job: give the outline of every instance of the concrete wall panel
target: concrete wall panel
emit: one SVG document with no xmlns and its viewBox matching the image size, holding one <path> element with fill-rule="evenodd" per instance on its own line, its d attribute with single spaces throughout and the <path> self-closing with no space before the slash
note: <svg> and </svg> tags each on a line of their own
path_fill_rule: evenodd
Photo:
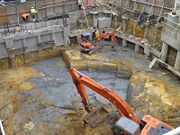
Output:
<svg viewBox="0 0 180 135">
<path fill-rule="evenodd" d="M 170 8 L 174 7 L 174 4 L 175 0 L 164 0 L 165 6 Z"/>
<path fill-rule="evenodd" d="M 45 42 L 52 41 L 52 35 L 50 34 L 44 34 L 46 35 L 41 35 L 41 42 Z"/>
<path fill-rule="evenodd" d="M 9 18 L 9 24 L 13 24 L 18 23 L 17 16 L 15 15 L 11 15 L 7 18 Z M 7 7 L 7 12 L 12 13 L 16 13 L 17 11 L 16 12 L 16 7 L 14 6 L 10 7 Z"/>
<path fill-rule="evenodd" d="M 63 14 L 65 10 L 64 11 L 64 6 L 58 6 L 56 7 L 55 8 L 55 14 L 58 15 L 62 15 Z"/>
<path fill-rule="evenodd" d="M 171 29 L 171 28 L 167 26 L 163 29 L 165 30 L 162 32 L 161 40 L 169 45 L 175 49 L 179 51 L 180 51 L 180 32 L 178 31 L 177 33 L 176 31 Z"/>
<path fill-rule="evenodd" d="M 41 9 L 40 11 L 39 9 L 38 16 L 38 17 L 40 20 L 46 17 L 47 16 L 46 13 L 46 9 Z"/>
<path fill-rule="evenodd" d="M 0 17 L 0 25 L 3 25 L 8 24 L 9 21 L 8 16 L 2 16 L 4 17 Z M 7 13 L 7 8 L 4 7 L 3 9 L 1 6 L 0 10 L 0 14 L 4 14 Z"/>
<path fill-rule="evenodd" d="M 62 15 L 64 12 L 64 8 L 66 11 L 66 12 L 78 9 L 77 1 L 69 0 L 38 0 L 35 5 L 35 2 L 26 3 L 17 5 L 10 5 L 6 7 L 7 11 L 6 12 L 10 15 L 6 16 L 3 16 L 4 15 L 4 11 L 3 14 L 1 11 L 0 15 L 1 14 L 3 18 L 5 17 L 7 18 L 5 23 L 9 25 L 15 24 L 19 24 L 19 22 L 23 22 L 22 18 L 21 17 L 21 13 L 26 10 L 30 10 L 32 6 L 33 7 L 37 8 L 39 12 L 38 13 L 38 18 L 41 20 L 47 17 L 49 17 L 57 15 Z M 71 2 L 75 2 L 74 4 L 71 4 Z M 4 24 L 0 24 L 2 26 L 5 24 L 3 23 Z M 73 6 L 73 10 L 72 8 Z M 2 19 L 4 20 L 6 19 Z M 54 3 L 56 4 L 53 4 Z M 65 8 L 64 7 L 65 5 Z"/>
<path fill-rule="evenodd" d="M 79 8 L 78 5 L 79 4 L 72 4 L 71 7 L 72 7 L 72 11 L 75 10 L 77 10 Z"/>
<path fill-rule="evenodd" d="M 107 28 L 111 27 L 111 18 L 98 18 L 98 27 L 101 28 Z"/>
<path fill-rule="evenodd" d="M 0 58 L 4 58 L 8 57 L 8 53 L 6 48 L 5 43 L 0 43 Z"/>
<path fill-rule="evenodd" d="M 69 4 L 70 5 L 65 5 L 64 10 L 65 8 L 66 13 L 67 12 L 71 11 L 71 5 Z"/>
<path fill-rule="evenodd" d="M 30 38 L 26 38 L 27 48 L 27 52 L 35 51 L 38 50 L 37 44 L 38 42 L 37 37 L 28 37 Z"/>
<path fill-rule="evenodd" d="M 46 9 L 47 13 L 46 11 L 47 15 L 48 16 L 53 16 L 55 13 L 54 8 L 48 8 Z"/>
<path fill-rule="evenodd" d="M 64 43 L 64 41 L 63 32 L 57 32 L 56 34 L 55 32 L 55 37 L 56 41 L 54 41 L 58 44 L 56 45 L 63 45 Z"/>
<path fill-rule="evenodd" d="M 18 48 L 16 49 L 21 48 L 23 47 L 23 43 L 22 39 L 18 39 L 20 40 L 15 40 L 14 43 L 14 48 Z"/>
<path fill-rule="evenodd" d="M 126 7 L 126 9 L 129 5 L 129 1 L 127 0 L 122 0 L 122 2 L 121 2 L 123 7 Z"/>
</svg>

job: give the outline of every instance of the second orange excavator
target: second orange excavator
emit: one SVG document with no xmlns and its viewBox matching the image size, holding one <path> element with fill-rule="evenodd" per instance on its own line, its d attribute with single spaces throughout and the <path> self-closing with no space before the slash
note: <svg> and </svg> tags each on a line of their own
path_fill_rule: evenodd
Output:
<svg viewBox="0 0 180 135">
<path fill-rule="evenodd" d="M 100 41 L 100 40 L 105 39 L 103 40 L 110 39 L 113 43 L 114 45 L 116 41 L 115 33 L 113 32 L 103 32 L 102 35 L 101 33 L 99 37 L 95 42 L 94 44 L 93 41 L 92 42 L 90 38 L 91 34 L 89 33 L 83 33 L 85 34 L 81 35 L 81 39 L 80 46 L 82 52 L 86 53 L 90 53 L 95 50 L 98 45 L 99 45 Z"/>
<path fill-rule="evenodd" d="M 174 128 L 167 124 L 149 115 L 143 115 L 145 116 L 141 119 L 138 118 L 129 106 L 122 98 L 122 97 L 117 94 L 112 90 L 105 87 L 100 84 L 99 84 L 90 78 L 84 75 L 75 69 L 74 68 L 70 68 L 70 73 L 75 84 L 78 92 L 80 94 L 82 102 L 86 111 L 90 113 L 89 105 L 88 96 L 85 89 L 85 86 L 88 87 L 95 92 L 102 96 L 108 100 L 117 107 L 122 117 L 119 118 L 115 123 L 112 129 L 113 134 L 116 135 L 162 135 L 174 129 Z"/>
</svg>

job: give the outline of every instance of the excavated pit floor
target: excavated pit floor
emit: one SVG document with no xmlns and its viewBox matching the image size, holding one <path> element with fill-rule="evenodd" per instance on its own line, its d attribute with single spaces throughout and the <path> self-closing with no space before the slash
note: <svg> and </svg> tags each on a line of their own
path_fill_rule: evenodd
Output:
<svg viewBox="0 0 180 135">
<path fill-rule="evenodd" d="M 10 129 L 6 128 L 10 134 L 13 132 L 20 135 L 27 134 L 35 134 L 39 135 L 44 134 L 50 134 L 54 135 L 58 132 L 57 134 L 64 134 L 61 128 L 65 128 L 61 122 L 66 114 L 73 113 L 70 115 L 77 115 L 76 112 L 82 109 L 80 98 L 72 81 L 70 75 L 66 66 L 61 57 L 57 57 L 55 58 L 51 58 L 35 64 L 29 67 L 21 67 L 19 73 L 11 71 L 10 76 L 14 74 L 20 78 L 24 76 L 28 76 L 26 70 L 23 74 L 23 70 L 28 68 L 29 72 L 33 72 L 27 82 L 21 82 L 17 85 L 15 80 L 14 82 L 17 86 L 13 88 L 13 93 L 9 92 L 11 99 L 14 99 L 14 101 L 11 105 L 11 100 L 9 100 L 9 109 L 12 114 L 5 116 L 6 114 L 3 115 L 3 117 L 7 117 L 7 121 L 4 121 Z M 125 99 L 127 95 L 127 90 L 129 83 L 129 79 L 122 79 L 116 77 L 116 71 L 109 71 L 104 69 L 104 71 L 100 70 L 93 70 L 79 70 L 84 74 L 92 78 L 103 85 L 110 88 L 114 90 Z M 108 103 L 108 101 L 88 89 L 87 90 L 90 101 L 97 106 Z M 75 127 L 65 134 L 78 134 Z M 83 111 L 81 115 L 77 121 L 82 120 L 81 118 L 86 113 Z M 91 134 L 90 128 L 87 134 Z M 18 88 L 19 90 L 17 93 L 15 92 Z M 57 119 L 60 122 L 56 122 Z M 84 131 L 82 134 L 86 134 Z M 6 111 L 5 109 L 1 111 Z M 9 84 L 13 82 L 9 82 Z"/>
<path fill-rule="evenodd" d="M 0 84 L 1 89 L 0 94 L 0 108 L 1 106 L 0 115 L 5 121 L 4 122 L 7 134 L 26 135 L 78 135 L 107 135 L 111 134 L 111 127 L 107 122 L 101 123 L 98 127 L 93 128 L 83 123 L 83 117 L 86 113 L 83 109 L 82 105 L 80 102 L 80 98 L 72 81 L 62 57 L 54 57 L 32 65 L 15 69 L 0 71 Z M 166 71 L 162 71 L 156 70 L 152 72 L 147 69 L 147 65 L 148 61 L 145 61 L 142 55 L 136 54 L 131 50 L 120 48 L 116 49 L 116 53 L 112 51 L 110 46 L 107 46 L 91 56 L 77 56 L 79 51 L 77 48 L 68 49 L 66 55 L 72 54 L 69 63 L 73 65 L 77 68 L 88 68 L 79 70 L 86 75 L 87 75 L 103 85 L 114 90 L 125 99 L 127 99 L 129 103 L 137 113 L 147 113 L 167 122 L 174 126 L 178 126 L 180 122 L 179 101 L 179 80 L 173 77 Z M 90 100 L 96 107 L 109 102 L 95 93 L 88 90 Z M 114 67 L 119 67 L 129 75 L 129 69 L 132 70 L 131 77 L 130 79 L 124 79 L 117 77 L 116 71 Z M 88 64 L 84 62 L 88 60 Z M 105 69 L 107 65 L 109 69 Z M 127 70 L 125 71 L 124 66 Z"/>
</svg>

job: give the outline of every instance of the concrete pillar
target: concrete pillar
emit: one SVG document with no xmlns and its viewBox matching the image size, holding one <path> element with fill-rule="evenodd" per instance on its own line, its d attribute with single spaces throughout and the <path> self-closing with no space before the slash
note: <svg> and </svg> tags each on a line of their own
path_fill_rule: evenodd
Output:
<svg viewBox="0 0 180 135">
<path fill-rule="evenodd" d="M 146 26 L 145 29 L 144 34 L 144 38 L 147 39 L 148 35 L 148 26 Z"/>
<path fill-rule="evenodd" d="M 64 43 L 66 45 L 68 45 L 68 40 L 66 39 L 69 39 L 70 33 L 70 26 L 68 25 L 64 25 L 63 31 Z"/>
<path fill-rule="evenodd" d="M 68 42 L 67 38 L 69 38 L 70 34 L 70 26 L 69 25 L 65 25 L 63 29 L 63 34 L 64 40 L 64 44 L 67 45 L 68 44 L 67 40 Z"/>
<path fill-rule="evenodd" d="M 115 17 L 114 23 L 115 21 L 114 27 L 117 28 L 117 17 L 118 19 L 117 15 L 113 16 Z"/>
<path fill-rule="evenodd" d="M 127 15 L 123 15 L 122 17 L 122 21 L 123 33 L 126 34 L 127 32 L 127 23 L 128 19 Z M 127 40 L 123 39 L 122 41 L 122 45 L 123 47 L 127 47 Z"/>
<path fill-rule="evenodd" d="M 135 47 L 135 52 L 138 53 L 140 48 L 140 46 L 136 44 Z"/>
<path fill-rule="evenodd" d="M 27 45 L 28 47 L 27 42 L 25 38 L 21 41 L 23 42 L 24 52 L 28 51 L 27 50 Z"/>
<path fill-rule="evenodd" d="M 53 42 L 54 40 L 54 44 L 51 45 L 51 46 L 54 50 L 56 47 L 57 45 L 58 47 L 59 39 L 57 37 L 58 34 L 54 32 L 53 34 L 52 32 L 52 36 L 51 34 L 52 38 Z M 65 44 L 65 39 L 64 42 Z M 60 38 L 60 37 L 59 36 L 59 38 Z"/>
<path fill-rule="evenodd" d="M 70 38 L 68 37 L 66 37 L 64 42 L 66 46 L 67 45 L 71 45 L 70 40 Z"/>
<path fill-rule="evenodd" d="M 161 54 L 161 59 L 164 63 L 166 61 L 168 53 L 169 45 L 165 43 L 164 42 L 162 47 Z"/>
<path fill-rule="evenodd" d="M 147 39 L 148 38 L 148 34 L 150 26 L 150 23 L 148 19 L 145 25 L 144 35 L 144 39 Z M 149 18 L 149 17 L 148 16 L 148 18 Z"/>
<path fill-rule="evenodd" d="M 177 54 L 175 64 L 175 69 L 180 72 L 180 51 L 178 51 Z"/>
<path fill-rule="evenodd" d="M 81 41 L 81 36 L 77 36 L 77 42 L 80 43 Z"/>
<path fill-rule="evenodd" d="M 52 33 L 52 39 L 55 43 L 56 45 L 57 42 L 56 37 L 56 33 Z"/>
<path fill-rule="evenodd" d="M 145 57 L 145 59 L 149 59 L 150 55 L 150 49 L 148 45 L 146 45 L 144 49 Z"/>
<path fill-rule="evenodd" d="M 38 42 L 39 43 L 43 42 L 41 40 L 41 36 L 39 35 L 37 36 Z"/>
<path fill-rule="evenodd" d="M 123 18 L 122 26 L 123 24 L 122 28 L 123 26 L 123 33 L 125 33 L 127 29 L 126 19 L 125 21 Z"/>
<path fill-rule="evenodd" d="M 21 41 L 23 41 L 23 46 L 26 47 L 27 47 L 27 42 L 25 38 Z"/>
<path fill-rule="evenodd" d="M 127 15 L 123 15 L 122 17 L 122 21 L 123 33 L 126 33 L 127 31 L 127 23 L 128 19 Z"/>
<path fill-rule="evenodd" d="M 69 25 L 65 25 L 63 29 L 64 38 L 67 37 L 69 37 L 70 33 L 70 26 Z"/>
<path fill-rule="evenodd" d="M 98 11 L 97 14 L 93 14 L 93 27 L 98 27 L 98 18 L 97 20 L 98 16 Z"/>
<path fill-rule="evenodd" d="M 123 39 L 122 41 L 122 45 L 123 47 L 127 47 L 127 40 Z"/>
<path fill-rule="evenodd" d="M 14 48 L 14 40 L 11 38 L 6 38 L 5 40 L 6 48 Z"/>
</svg>

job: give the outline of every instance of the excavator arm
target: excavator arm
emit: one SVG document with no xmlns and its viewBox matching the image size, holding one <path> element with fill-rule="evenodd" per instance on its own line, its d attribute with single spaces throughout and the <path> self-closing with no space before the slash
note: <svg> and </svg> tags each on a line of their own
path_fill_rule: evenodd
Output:
<svg viewBox="0 0 180 135">
<path fill-rule="evenodd" d="M 70 68 L 70 73 L 78 91 L 78 92 L 80 95 L 86 111 L 90 112 L 88 104 L 88 96 L 85 89 L 85 86 L 88 87 L 94 91 L 108 100 L 113 104 L 120 110 L 121 114 L 132 120 L 137 123 L 141 123 L 141 122 L 136 116 L 127 103 L 117 94 L 113 91 L 99 84 L 90 78 L 77 71 L 76 69 L 72 68 Z"/>
</svg>

